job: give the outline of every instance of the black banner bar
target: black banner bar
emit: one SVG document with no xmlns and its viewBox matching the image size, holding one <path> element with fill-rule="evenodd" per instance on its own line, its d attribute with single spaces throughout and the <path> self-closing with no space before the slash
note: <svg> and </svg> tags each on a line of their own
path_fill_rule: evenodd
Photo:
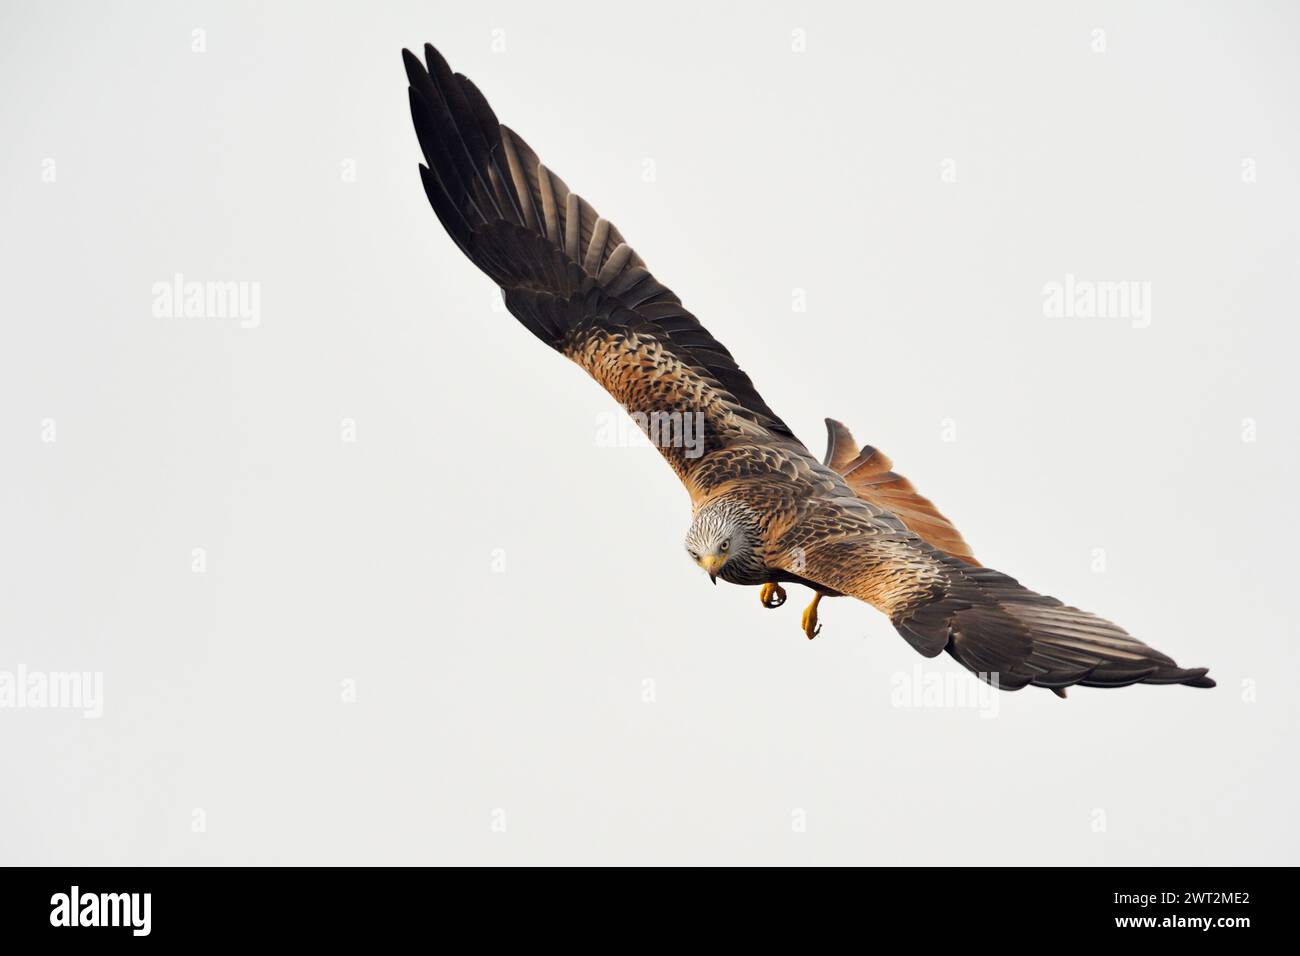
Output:
<svg viewBox="0 0 1300 956">
<path fill-rule="evenodd" d="M 626 919 L 631 937 L 680 930 L 685 920 L 701 920 L 732 937 L 748 929 L 760 936 L 788 924 L 792 932 L 806 931 L 815 918 L 819 935 L 842 927 L 867 940 L 876 932 L 923 932 L 926 939 L 1054 939 L 1182 943 L 1196 936 L 1228 945 L 1247 941 L 1254 932 L 1284 933 L 1290 925 L 1282 912 L 1293 877 L 1291 870 L 1228 868 L 1037 869 L 889 869 L 760 875 L 749 869 L 720 874 L 691 870 L 611 873 L 597 879 L 579 869 L 540 878 L 536 872 L 450 872 L 444 869 L 100 868 L 3 869 L 0 920 L 6 942 L 58 943 L 61 936 L 93 949 L 102 944 L 148 945 L 147 940 L 206 943 L 318 939 L 333 946 L 350 941 L 373 943 L 408 938 L 413 927 L 544 930 L 572 920 L 566 933 L 597 934 L 596 924 Z"/>
</svg>

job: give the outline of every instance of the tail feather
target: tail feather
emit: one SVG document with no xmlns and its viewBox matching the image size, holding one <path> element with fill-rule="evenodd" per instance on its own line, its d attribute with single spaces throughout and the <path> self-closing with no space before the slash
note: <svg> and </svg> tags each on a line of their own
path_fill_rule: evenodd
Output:
<svg viewBox="0 0 1300 956">
<path fill-rule="evenodd" d="M 930 545 L 973 565 L 979 564 L 958 530 L 929 499 L 921 495 L 906 477 L 894 471 L 892 460 L 880 450 L 869 445 L 860 449 L 848 428 L 836 420 L 826 418 L 828 440 L 824 463 L 841 476 L 856 496 L 890 512 Z"/>
</svg>

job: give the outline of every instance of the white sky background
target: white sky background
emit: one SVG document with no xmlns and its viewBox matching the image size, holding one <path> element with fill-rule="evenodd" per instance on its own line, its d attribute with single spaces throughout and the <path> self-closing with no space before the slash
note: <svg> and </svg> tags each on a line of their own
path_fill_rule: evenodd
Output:
<svg viewBox="0 0 1300 956">
<path fill-rule="evenodd" d="M 1300 455 L 1295 368 L 1300 206 L 1300 16 L 1290 3 L 1041 5 L 881 4 L 53 4 L 0 6 L 0 255 L 8 300 L 0 368 L 0 669 L 102 671 L 105 713 L 0 709 L 0 861 L 8 863 L 1297 863 L 1295 548 Z M 964 674 L 947 656 L 926 663 L 866 604 L 824 601 L 819 639 L 799 633 L 800 588 L 780 611 L 761 610 L 755 590 L 712 586 L 682 551 L 689 501 L 653 450 L 599 447 L 600 420 L 617 406 L 592 382 L 492 306 L 493 289 L 443 234 L 422 194 L 399 49 L 432 40 L 559 175 L 617 224 L 650 266 L 733 352 L 769 402 L 820 455 L 826 414 L 878 447 L 956 522 L 980 558 L 1031 586 L 1114 620 L 1187 666 L 1210 666 L 1220 688 L 1003 693 L 993 720 L 968 707 L 895 707 L 895 675 Z M 151 288 L 175 275 L 260 283 L 261 320 L 155 317 Z M 1150 282 L 1152 320 L 1045 318 L 1043 286 L 1066 277 Z"/>
</svg>

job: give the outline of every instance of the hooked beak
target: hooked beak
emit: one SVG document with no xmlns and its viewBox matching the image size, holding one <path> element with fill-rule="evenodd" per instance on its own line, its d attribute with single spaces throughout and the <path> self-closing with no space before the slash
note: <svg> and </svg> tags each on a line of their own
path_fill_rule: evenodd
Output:
<svg viewBox="0 0 1300 956">
<path fill-rule="evenodd" d="M 714 585 L 716 586 L 717 577 L 726 560 L 722 555 L 706 555 L 701 560 L 701 566 L 705 569 Z"/>
</svg>

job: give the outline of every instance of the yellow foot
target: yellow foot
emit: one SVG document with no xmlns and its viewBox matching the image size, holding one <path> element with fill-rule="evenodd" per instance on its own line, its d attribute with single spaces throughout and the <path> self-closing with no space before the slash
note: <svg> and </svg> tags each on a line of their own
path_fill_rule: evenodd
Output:
<svg viewBox="0 0 1300 956">
<path fill-rule="evenodd" d="M 760 601 L 764 608 L 771 609 L 779 607 L 785 603 L 786 599 L 786 592 L 779 584 L 771 583 L 767 583 L 762 586 L 760 593 Z"/>
<path fill-rule="evenodd" d="M 821 628 L 818 622 L 817 607 L 822 595 L 817 593 L 812 601 L 804 611 L 802 617 L 802 627 L 808 639 L 812 639 L 817 636 Z"/>
</svg>

